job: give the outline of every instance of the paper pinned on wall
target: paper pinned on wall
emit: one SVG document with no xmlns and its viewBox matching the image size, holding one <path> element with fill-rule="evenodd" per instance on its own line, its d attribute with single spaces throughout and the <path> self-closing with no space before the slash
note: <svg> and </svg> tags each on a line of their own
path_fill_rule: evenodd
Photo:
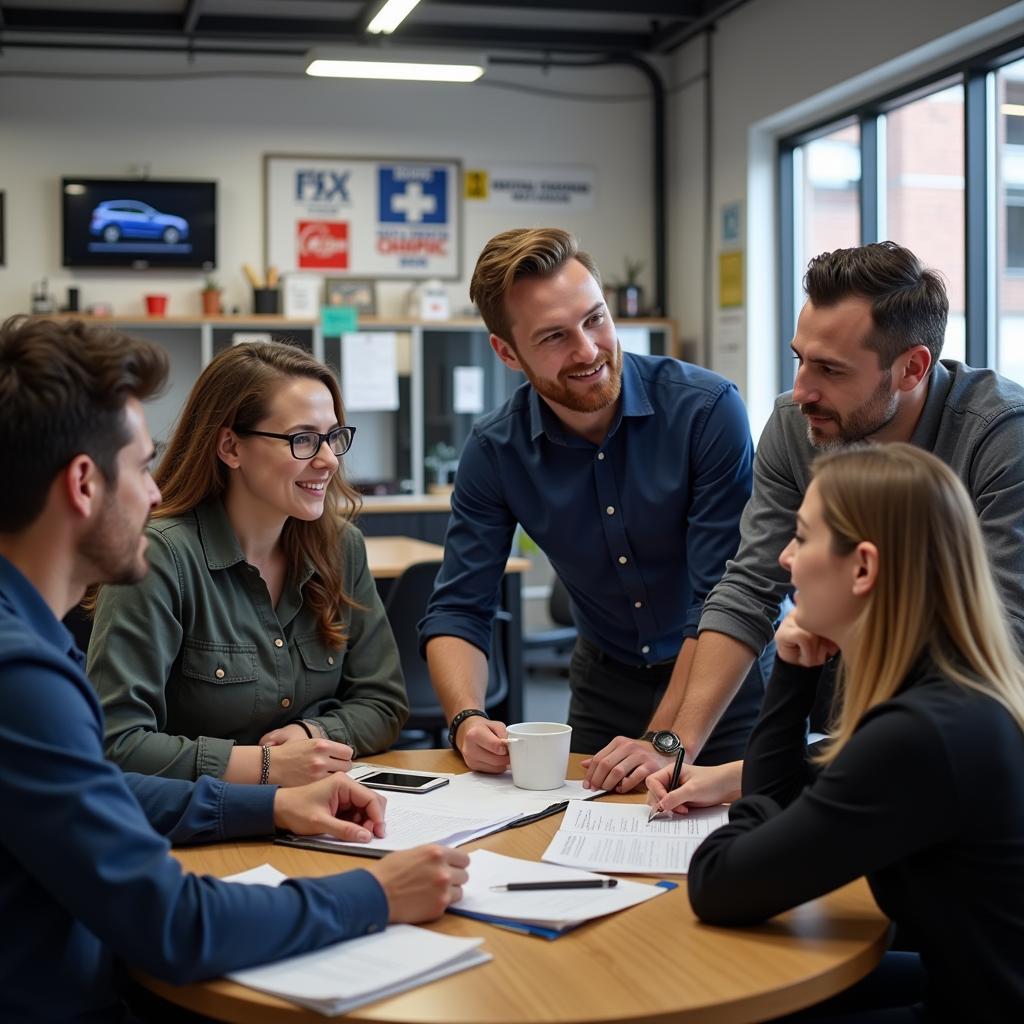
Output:
<svg viewBox="0 0 1024 1024">
<path fill-rule="evenodd" d="M 484 371 L 482 367 L 472 366 L 456 366 L 453 370 L 453 409 L 454 413 L 479 414 L 484 413 Z"/>
<path fill-rule="evenodd" d="M 347 411 L 393 411 L 399 408 L 397 360 L 397 335 L 393 332 L 361 332 L 343 335 L 341 349 L 341 380 L 344 403 Z"/>
<path fill-rule="evenodd" d="M 650 355 L 650 328 L 634 326 L 623 326 L 621 322 L 616 324 L 616 332 L 623 351 L 641 355 Z"/>
</svg>

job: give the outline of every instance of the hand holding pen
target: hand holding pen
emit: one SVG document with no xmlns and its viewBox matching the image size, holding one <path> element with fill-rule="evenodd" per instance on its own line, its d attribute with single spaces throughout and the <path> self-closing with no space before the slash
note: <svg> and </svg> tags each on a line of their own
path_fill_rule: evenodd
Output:
<svg viewBox="0 0 1024 1024">
<path fill-rule="evenodd" d="M 680 745 L 676 752 L 676 755 L 668 788 L 668 792 L 675 790 L 678 786 L 683 765 L 683 761 L 685 754 L 684 748 Z M 651 809 L 648 819 L 648 824 L 665 811 L 662 808 L 660 799 Z"/>
<path fill-rule="evenodd" d="M 703 766 L 683 764 L 678 779 L 674 780 L 678 788 L 666 788 L 672 780 L 670 766 L 648 776 L 649 802 L 663 813 L 685 814 L 691 808 L 706 807 L 732 802 L 740 798 L 743 762 L 737 761 L 719 765 Z"/>
</svg>

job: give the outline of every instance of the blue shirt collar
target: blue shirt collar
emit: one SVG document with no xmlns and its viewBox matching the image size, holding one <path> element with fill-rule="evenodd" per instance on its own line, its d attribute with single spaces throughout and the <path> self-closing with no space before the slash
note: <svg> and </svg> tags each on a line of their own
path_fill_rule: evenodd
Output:
<svg viewBox="0 0 1024 1024">
<path fill-rule="evenodd" d="M 617 412 L 608 434 L 609 438 L 615 434 L 623 417 L 641 417 L 653 415 L 654 409 L 637 364 L 630 353 L 622 353 L 622 387 Z M 531 439 L 535 441 L 543 433 L 552 441 L 565 444 L 569 436 L 551 408 L 531 385 L 528 395 Z"/>
<path fill-rule="evenodd" d="M 0 599 L 7 603 L 14 615 L 26 623 L 30 629 L 46 642 L 71 657 L 80 664 L 83 660 L 72 635 L 64 625 L 56 618 L 38 590 L 9 560 L 0 554 Z"/>
</svg>

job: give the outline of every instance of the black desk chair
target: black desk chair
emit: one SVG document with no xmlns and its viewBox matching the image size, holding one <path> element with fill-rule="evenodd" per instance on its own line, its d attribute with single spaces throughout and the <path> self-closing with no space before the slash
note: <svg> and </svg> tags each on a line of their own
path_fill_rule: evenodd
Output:
<svg viewBox="0 0 1024 1024">
<path fill-rule="evenodd" d="M 388 592 L 384 606 L 399 650 L 410 708 L 410 717 L 397 747 L 413 745 L 417 737 L 410 734 L 416 732 L 428 734 L 432 747 L 447 747 L 447 723 L 430 680 L 427 663 L 419 654 L 417 626 L 424 613 L 442 562 L 434 561 L 417 563 L 410 566 L 396 579 Z M 498 610 L 493 627 L 488 685 L 484 703 L 485 710 L 492 711 L 505 700 L 509 691 L 504 634 L 511 617 L 506 611 Z"/>
<path fill-rule="evenodd" d="M 551 628 L 529 632 L 523 638 L 524 663 L 527 671 L 533 672 L 543 668 L 553 667 L 564 674 L 568 674 L 569 659 L 578 635 L 571 611 L 571 600 L 567 589 L 557 574 L 554 578 L 548 603 L 548 614 L 555 625 Z"/>
</svg>

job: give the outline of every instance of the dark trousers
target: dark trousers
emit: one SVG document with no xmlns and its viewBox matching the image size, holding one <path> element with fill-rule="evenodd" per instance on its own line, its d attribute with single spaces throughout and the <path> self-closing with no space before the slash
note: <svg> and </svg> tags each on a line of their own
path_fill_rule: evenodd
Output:
<svg viewBox="0 0 1024 1024">
<path fill-rule="evenodd" d="M 582 637 L 578 637 L 570 664 L 569 675 L 571 698 L 568 720 L 573 729 L 571 750 L 577 753 L 594 754 L 617 736 L 639 737 L 646 729 L 667 688 L 675 661 L 649 666 L 630 666 L 616 660 Z M 725 763 L 743 758 L 748 738 L 760 711 L 766 682 L 774 657 L 773 643 L 759 661 L 755 662 L 732 702 L 713 731 L 696 762 L 705 765 Z"/>
<path fill-rule="evenodd" d="M 930 1019 L 924 1008 L 925 975 L 918 954 L 911 952 L 890 952 L 884 955 L 878 967 L 858 983 L 834 997 L 800 1012 L 776 1020 L 773 1024 L 925 1024 Z"/>
</svg>

